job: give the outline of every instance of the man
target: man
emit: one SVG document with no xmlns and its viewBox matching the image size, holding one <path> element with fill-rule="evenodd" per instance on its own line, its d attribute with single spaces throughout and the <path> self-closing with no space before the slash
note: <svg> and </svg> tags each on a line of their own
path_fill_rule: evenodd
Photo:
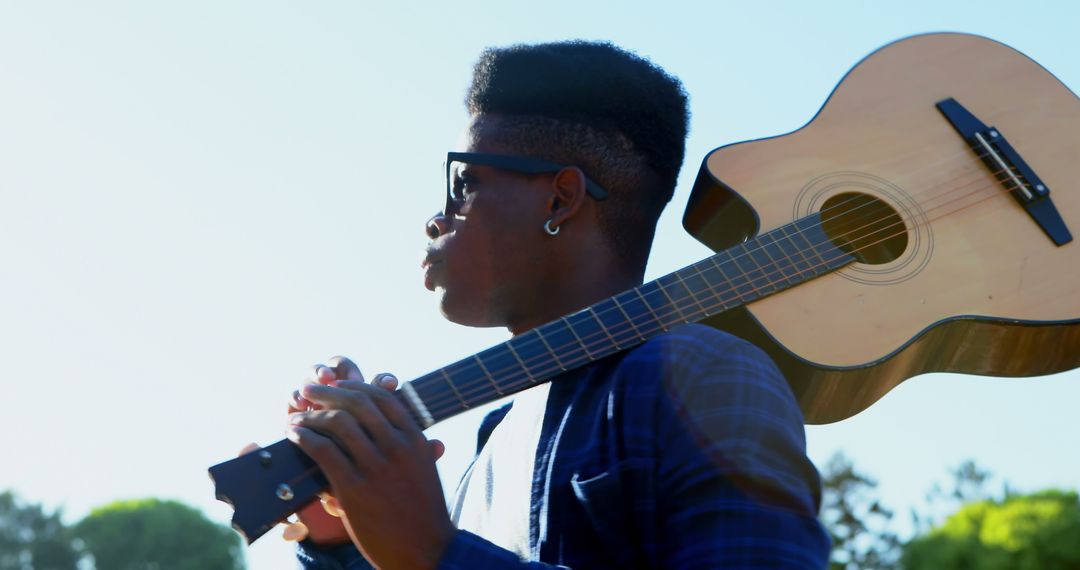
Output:
<svg viewBox="0 0 1080 570">
<path fill-rule="evenodd" d="M 806 455 L 802 418 L 787 385 L 769 360 L 752 345 L 705 326 L 688 325 L 666 332 L 633 349 L 593 362 L 519 394 L 513 406 L 490 414 L 481 429 L 478 454 L 448 512 L 434 466 L 441 445 L 428 442 L 403 406 L 382 386 L 368 385 L 348 360 L 317 369 L 318 379 L 293 395 L 290 437 L 321 466 L 331 484 L 333 510 L 342 516 L 336 532 L 309 507 L 303 515 L 313 534 L 300 547 L 301 562 L 313 568 L 367 568 L 359 553 L 377 568 L 654 567 L 822 568 L 827 564 L 829 541 L 816 517 L 820 483 Z M 641 283 L 657 219 L 671 197 L 682 161 L 688 120 L 686 96 L 679 82 L 651 63 L 606 43 L 568 42 L 487 50 L 478 62 L 466 102 L 471 119 L 449 168 L 445 209 L 426 223 L 430 243 L 424 263 L 426 286 L 440 295 L 442 313 L 451 321 L 470 326 L 505 326 L 515 336 Z"/>
</svg>

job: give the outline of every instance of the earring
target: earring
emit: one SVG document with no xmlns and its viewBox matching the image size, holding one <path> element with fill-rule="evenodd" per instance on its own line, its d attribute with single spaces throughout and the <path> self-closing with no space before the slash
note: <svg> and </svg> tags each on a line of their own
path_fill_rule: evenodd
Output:
<svg viewBox="0 0 1080 570">
<path fill-rule="evenodd" d="M 551 228 L 550 224 L 552 223 L 550 219 L 544 223 L 544 227 L 543 225 L 545 231 L 548 235 L 553 236 L 557 235 L 561 229 L 561 227 Z"/>
</svg>

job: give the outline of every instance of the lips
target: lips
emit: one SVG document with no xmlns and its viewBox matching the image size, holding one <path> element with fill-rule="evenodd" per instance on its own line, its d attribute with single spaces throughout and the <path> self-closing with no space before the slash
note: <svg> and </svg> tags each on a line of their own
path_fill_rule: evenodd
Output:
<svg viewBox="0 0 1080 570">
<path fill-rule="evenodd" d="M 424 274 L 424 284 L 427 289 L 431 291 L 435 290 L 435 274 L 442 265 L 445 260 L 441 257 L 434 256 L 429 252 L 423 259 L 420 264 Z"/>
</svg>

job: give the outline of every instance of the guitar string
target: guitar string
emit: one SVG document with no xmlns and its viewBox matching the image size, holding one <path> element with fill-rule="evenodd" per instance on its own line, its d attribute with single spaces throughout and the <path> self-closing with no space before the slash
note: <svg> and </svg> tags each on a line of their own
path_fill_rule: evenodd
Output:
<svg viewBox="0 0 1080 570">
<path fill-rule="evenodd" d="M 583 341 L 586 340 L 590 341 L 597 337 L 612 336 L 612 340 L 614 340 L 614 335 L 617 334 L 621 335 L 629 331 L 623 330 L 619 330 L 614 327 L 606 329 L 601 325 L 601 330 L 597 332 L 592 334 L 581 342 L 579 345 L 584 347 L 587 352 L 590 344 Z M 725 293 L 729 293 L 732 291 L 736 291 L 738 296 L 741 298 L 743 293 L 738 293 L 737 289 L 746 285 L 746 284 L 755 285 L 754 280 L 758 278 L 755 277 L 753 278 L 749 276 L 756 272 L 756 269 L 748 272 L 744 272 L 744 276 L 746 279 L 747 283 L 741 284 L 734 284 L 734 287 L 723 292 Z M 482 384 L 486 384 L 485 380 L 493 380 L 490 376 L 496 375 L 500 375 L 508 370 L 512 370 L 518 367 L 512 367 L 502 370 L 497 371 L 491 375 L 485 374 L 478 378 L 471 382 Z M 687 295 L 684 297 L 680 297 L 680 301 L 690 301 L 686 304 L 688 305 L 687 309 L 693 309 L 692 305 L 696 303 L 700 305 L 701 301 L 695 297 L 691 291 L 687 288 Z M 716 295 L 715 289 L 709 281 L 707 277 L 705 277 L 700 268 L 696 267 L 702 263 L 700 262 L 684 269 L 694 268 L 713 292 L 714 298 Z M 794 267 L 794 262 L 792 262 L 793 256 L 788 256 L 782 259 L 782 261 L 786 261 L 793 264 L 792 265 L 796 270 L 796 275 L 800 275 L 802 273 L 806 273 L 799 270 L 795 265 Z M 760 287 L 756 287 L 749 293 L 756 293 L 761 289 L 767 287 L 773 286 L 777 282 L 768 282 Z M 670 277 L 672 275 L 670 274 L 654 281 L 650 284 L 657 283 L 657 289 L 663 289 L 663 283 L 658 283 L 666 277 Z M 675 308 L 676 312 L 682 313 L 682 308 L 678 302 L 673 302 L 675 301 L 673 298 L 671 306 Z M 633 328 L 637 325 L 632 318 L 626 323 L 629 327 Z M 471 386 L 465 385 L 469 383 L 468 382 L 465 384 L 461 384 L 465 390 L 469 391 L 471 396 L 474 392 L 470 390 Z M 619 307 L 613 307 L 611 308 L 603 310 L 599 312 L 601 313 L 609 312 L 615 310 L 619 310 Z M 527 375 L 531 371 L 528 365 L 524 361 L 520 363 L 525 367 Z M 783 274 L 783 268 L 779 267 L 775 267 L 781 275 L 782 278 L 787 278 L 787 276 Z M 728 283 L 725 284 L 732 284 L 733 279 L 727 278 L 721 271 L 721 276 L 725 277 Z M 539 354 L 538 356 L 539 360 L 543 361 L 547 360 L 544 354 Z M 666 305 L 661 305 L 655 308 L 662 310 L 669 307 Z M 677 274 L 683 270 L 681 270 L 674 272 L 675 277 L 680 280 L 681 276 Z M 571 343 L 569 345 L 557 347 L 561 350 L 569 346 L 575 346 L 575 344 Z M 973 194 L 985 189 L 986 187 L 981 188 L 977 188 L 975 192 L 967 194 L 969 195 Z M 466 361 L 461 361 L 452 364 L 445 368 L 448 368 L 457 364 L 462 364 Z M 459 396 L 458 400 L 460 400 L 467 406 L 466 398 L 460 398 Z M 888 226 L 885 228 L 880 228 L 874 232 L 879 232 L 892 226 Z M 753 251 L 748 251 L 741 255 L 745 257 Z M 433 405 L 438 405 L 442 403 L 435 399 Z M 995 176 L 1001 173 L 1001 171 L 990 173 Z M 796 232 L 801 232 L 803 229 L 796 227 Z M 531 344 L 536 344 L 535 341 L 531 342 L 525 341 L 526 343 Z M 888 239 L 895 236 L 889 236 L 889 238 L 885 238 L 879 241 L 884 241 L 884 239 Z M 621 328 L 622 322 L 616 324 Z M 539 374 L 542 376 L 549 371 L 544 371 L 546 372 Z M 738 258 L 733 258 L 728 261 L 733 261 Z M 450 400 L 454 400 L 456 398 L 449 397 Z M 454 387 L 460 386 L 458 384 L 454 384 Z M 765 267 L 760 270 L 765 272 Z M 939 196 L 943 196 L 947 194 L 939 194 Z M 871 223 L 876 223 L 881 220 L 878 220 Z M 633 339 L 634 335 L 631 335 L 630 339 Z M 789 237 L 788 241 L 793 241 Z M 655 290 L 649 294 L 657 292 Z M 536 359 L 530 358 L 530 360 L 538 360 Z M 739 269 L 737 265 L 735 269 Z M 596 306 L 600 306 L 598 302 Z M 992 185 L 993 188 L 997 186 Z M 802 237 L 806 240 L 805 236 Z M 919 193 L 924 195 L 925 193 Z M 778 243 L 781 240 L 777 240 Z M 868 245 L 863 247 L 869 247 Z M 771 269 L 772 267 L 766 267 Z M 522 348 L 526 348 L 523 345 Z M 804 260 L 806 259 L 804 255 Z M 969 185 L 970 183 L 966 184 Z"/>
<path fill-rule="evenodd" d="M 685 309 L 694 314 L 693 318 L 688 320 L 693 320 L 708 314 L 708 310 L 698 311 L 693 308 L 693 304 L 699 304 L 704 309 L 701 299 L 698 299 L 688 288 L 686 296 L 682 296 L 677 300 L 673 300 L 672 306 L 676 309 L 676 312 L 683 313 L 684 308 L 679 304 L 685 302 Z M 630 342 L 632 342 L 640 336 L 642 336 L 622 326 L 622 322 L 616 324 L 623 330 L 619 330 L 615 327 L 605 330 L 607 331 L 602 330 L 587 337 L 591 341 L 595 337 L 600 337 L 602 338 L 609 335 L 613 338 L 617 335 L 621 337 L 628 332 L 632 333 L 627 337 L 624 338 Z M 511 386 L 506 387 L 506 391 L 512 391 L 521 386 L 533 383 L 527 379 L 530 373 L 534 376 L 544 376 L 549 373 L 556 372 L 559 368 L 554 368 L 543 371 L 538 374 L 534 372 L 526 365 L 524 371 L 526 374 L 526 382 L 516 383 Z M 476 392 L 470 389 L 477 385 L 486 385 L 486 380 L 489 378 L 485 376 L 470 382 L 459 384 L 455 384 L 460 390 L 463 389 L 462 395 L 464 396 L 466 391 L 472 396 Z M 740 288 L 744 288 L 748 284 L 752 286 L 756 284 L 755 279 L 748 276 L 755 272 L 753 271 L 745 273 L 745 275 L 747 282 L 743 284 L 734 284 L 734 287 L 730 288 L 723 292 L 726 294 L 735 291 L 736 295 L 741 298 L 744 293 L 739 291 Z M 718 296 L 708 279 L 697 266 L 703 262 L 698 262 L 698 263 L 683 269 L 695 268 L 699 273 L 711 290 L 713 288 L 714 294 L 713 298 L 705 299 L 705 301 L 711 302 L 715 301 Z M 882 238 L 872 243 L 863 245 L 856 249 L 856 251 L 860 251 L 868 247 L 870 247 L 893 237 L 907 232 L 906 228 L 905 230 Z M 967 197 L 973 195 L 980 193 L 988 187 L 994 187 L 994 185 L 977 188 L 976 190 L 958 198 L 946 203 L 945 205 Z M 771 281 L 759 287 L 755 287 L 749 293 L 753 294 L 764 288 L 772 286 L 776 284 L 776 281 Z M 797 270 L 796 275 L 807 273 L 794 266 L 793 257 L 789 257 L 783 260 L 789 262 Z M 898 224 L 894 223 L 888 226 L 878 229 L 871 233 L 870 235 L 884 231 Z M 431 407 L 437 407 L 444 403 L 439 399 L 434 399 L 432 402 Z M 492 375 L 497 375 L 504 373 L 508 370 L 512 370 L 519 367 L 511 367 L 494 373 Z M 634 328 L 636 324 L 632 318 L 627 324 L 630 328 Z M 849 254 L 843 254 L 843 256 L 829 260 L 824 260 L 826 265 L 830 262 L 841 258 Z M 579 363 L 589 359 L 586 356 L 585 360 L 578 359 L 575 363 L 571 363 L 575 366 Z M 575 346 L 574 342 L 567 345 L 558 347 L 560 350 L 566 348 L 566 346 Z M 586 341 L 579 344 L 582 345 L 588 350 L 589 345 Z M 732 284 L 733 279 L 728 278 L 724 284 Z M 647 332 L 649 335 L 657 331 L 656 327 Z M 539 360 L 547 361 L 543 354 L 539 355 Z M 992 196 L 984 199 L 1000 196 L 1000 193 L 995 192 Z M 722 306 L 723 302 L 718 305 L 713 305 L 712 309 L 718 308 Z M 937 206 L 926 211 L 932 211 L 938 209 L 942 206 Z M 787 276 L 783 274 L 782 268 L 778 270 L 785 279 Z M 656 308 L 662 310 L 667 307 L 662 305 Z M 451 401 L 457 399 L 452 397 L 444 398 Z M 612 308 L 611 309 L 607 309 L 604 311 L 619 310 L 616 308 Z M 664 328 L 663 323 L 658 323 L 662 326 L 659 328 Z M 861 239 L 869 238 L 871 236 L 865 236 Z M 638 331 L 640 331 L 641 327 L 637 326 Z M 721 276 L 726 277 L 721 271 Z M 955 212 L 949 212 L 947 215 Z M 715 270 L 706 270 L 710 272 Z M 898 223 L 903 226 L 902 222 Z M 472 386 L 468 386 L 471 382 Z M 941 219 L 939 217 L 934 219 Z M 529 359 L 535 361 L 536 359 Z M 655 281 L 661 281 L 659 279 Z M 964 206 L 965 208 L 969 206 Z"/>
</svg>

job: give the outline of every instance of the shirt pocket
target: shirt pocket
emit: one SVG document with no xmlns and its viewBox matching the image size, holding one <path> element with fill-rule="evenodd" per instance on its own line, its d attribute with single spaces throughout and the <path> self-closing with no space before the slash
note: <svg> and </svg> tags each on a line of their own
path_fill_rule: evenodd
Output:
<svg viewBox="0 0 1080 570">
<path fill-rule="evenodd" d="M 606 472 L 583 478 L 580 472 L 573 475 L 570 482 L 575 496 L 597 534 L 612 557 L 619 561 L 620 567 L 627 568 L 648 566 L 653 558 L 650 554 L 655 550 L 655 494 L 653 490 L 653 462 L 636 459 L 621 461 Z"/>
</svg>

